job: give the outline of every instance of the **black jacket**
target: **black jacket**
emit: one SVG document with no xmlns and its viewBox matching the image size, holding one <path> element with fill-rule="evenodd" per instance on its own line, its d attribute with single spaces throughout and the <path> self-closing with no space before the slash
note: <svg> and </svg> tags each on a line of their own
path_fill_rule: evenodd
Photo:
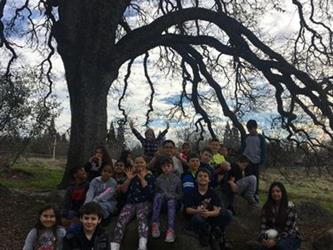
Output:
<svg viewBox="0 0 333 250">
<path fill-rule="evenodd" d="M 88 240 L 85 235 L 82 226 L 78 231 L 71 233 L 67 234 L 65 237 L 63 241 L 63 250 L 110 250 L 110 241 L 108 236 L 102 229 L 98 227 L 95 232 L 91 240 Z"/>
</svg>

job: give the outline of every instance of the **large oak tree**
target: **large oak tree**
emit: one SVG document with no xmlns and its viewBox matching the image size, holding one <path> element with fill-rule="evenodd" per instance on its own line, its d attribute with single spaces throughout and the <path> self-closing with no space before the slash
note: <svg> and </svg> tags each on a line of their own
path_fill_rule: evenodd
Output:
<svg viewBox="0 0 333 250">
<path fill-rule="evenodd" d="M 106 137 L 107 108 L 107 96 L 111 85 L 118 78 L 120 67 L 128 61 L 126 82 L 130 74 L 133 62 L 138 57 L 144 54 L 144 73 L 151 87 L 151 99 L 147 116 L 153 110 L 154 82 L 149 78 L 148 53 L 155 48 L 160 48 L 160 61 L 163 69 L 181 71 L 183 89 L 178 107 L 182 112 L 184 99 L 190 100 L 199 118 L 195 124 L 199 127 L 205 125 L 213 136 L 212 115 L 204 104 L 207 99 L 200 91 L 200 85 L 209 86 L 214 94 L 214 100 L 220 104 L 222 113 L 232 121 L 233 125 L 239 129 L 243 138 L 246 133 L 240 121 L 242 114 L 255 104 L 260 92 L 256 91 L 262 83 L 273 90 L 270 102 L 262 105 L 275 105 L 280 126 L 287 131 L 287 137 L 294 141 L 300 136 L 306 138 L 311 145 L 320 144 L 300 124 L 305 120 L 314 124 L 331 139 L 333 126 L 332 103 L 333 88 L 332 79 L 333 42 L 332 23 L 332 0 L 290 0 L 289 6 L 294 7 L 298 22 L 298 33 L 289 36 L 288 50 L 275 51 L 278 46 L 265 35 L 260 28 L 261 17 L 269 10 L 286 11 L 280 1 L 256 0 L 70 0 L 45 0 L 33 1 L 27 0 L 17 8 L 10 22 L 0 22 L 0 46 L 11 55 L 3 74 L 10 78 L 10 72 L 17 57 L 15 44 L 11 43 L 10 34 L 15 26 L 21 23 L 22 18 L 26 18 L 30 23 L 31 32 L 27 33 L 35 45 L 41 33 L 46 35 L 49 54 L 41 64 L 42 73 L 47 77 L 51 87 L 52 57 L 54 53 L 59 53 L 63 62 L 70 99 L 71 115 L 71 135 L 67 166 L 62 185 L 68 182 L 70 167 L 85 163 L 93 145 L 104 142 Z M 0 0 L 0 18 L 10 6 L 11 0 Z M 228 100 L 226 89 L 233 90 L 232 101 Z M 38 9 L 42 18 L 37 22 L 34 18 Z"/>
</svg>

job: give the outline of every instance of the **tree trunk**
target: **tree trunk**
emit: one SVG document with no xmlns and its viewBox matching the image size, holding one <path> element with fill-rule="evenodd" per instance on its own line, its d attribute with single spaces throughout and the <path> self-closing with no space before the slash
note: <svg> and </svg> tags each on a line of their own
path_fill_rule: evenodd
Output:
<svg viewBox="0 0 333 250">
<path fill-rule="evenodd" d="M 72 168 L 76 166 L 83 166 L 87 162 L 95 147 L 99 145 L 105 145 L 107 126 L 107 97 L 109 88 L 112 81 L 117 77 L 110 77 L 110 74 L 104 73 L 101 69 L 89 62 L 89 63 L 80 66 L 80 71 L 77 66 L 73 68 L 73 64 L 66 68 L 66 64 L 65 62 L 66 74 L 66 78 L 70 97 L 71 117 L 71 132 L 69 148 L 67 160 L 67 164 L 63 178 L 58 188 L 63 188 L 67 186 L 71 178 L 70 173 Z"/>
</svg>

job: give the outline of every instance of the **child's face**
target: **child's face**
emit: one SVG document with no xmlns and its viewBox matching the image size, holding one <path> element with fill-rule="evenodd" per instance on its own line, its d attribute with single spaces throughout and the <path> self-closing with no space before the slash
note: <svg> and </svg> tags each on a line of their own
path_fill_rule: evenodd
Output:
<svg viewBox="0 0 333 250">
<path fill-rule="evenodd" d="M 40 221 L 42 225 L 46 228 L 50 228 L 55 225 L 56 221 L 56 218 L 55 213 L 53 209 L 48 209 L 44 211 L 43 211 L 40 216 Z"/>
<path fill-rule="evenodd" d="M 220 143 L 217 141 L 211 141 L 209 144 L 210 149 L 212 150 L 214 154 L 217 153 L 220 148 Z"/>
<path fill-rule="evenodd" d="M 190 146 L 187 144 L 186 144 L 182 146 L 182 152 L 186 154 L 190 152 Z"/>
<path fill-rule="evenodd" d="M 80 170 L 79 168 L 75 174 L 74 173 L 74 178 L 79 180 L 81 181 L 86 180 L 87 176 L 87 174 L 84 168 L 80 168 Z"/>
<path fill-rule="evenodd" d="M 135 172 L 139 173 L 140 172 L 146 170 L 146 163 L 145 159 L 141 156 L 136 158 L 134 163 L 135 167 Z"/>
<path fill-rule="evenodd" d="M 103 157 L 103 150 L 101 149 L 97 149 L 95 152 L 95 157 L 99 159 L 102 159 Z"/>
<path fill-rule="evenodd" d="M 257 128 L 255 127 L 249 127 L 247 128 L 249 133 L 249 134 L 253 135 L 257 134 Z"/>
<path fill-rule="evenodd" d="M 114 171 L 119 174 L 121 173 L 124 173 L 125 168 L 125 164 L 122 162 L 118 162 L 115 164 Z"/>
<path fill-rule="evenodd" d="M 201 171 L 200 171 L 197 176 L 197 183 L 202 186 L 208 185 L 210 180 L 208 173 Z"/>
<path fill-rule="evenodd" d="M 228 148 L 224 146 L 220 147 L 219 153 L 226 157 L 227 155 L 228 157 Z"/>
<path fill-rule="evenodd" d="M 96 229 L 97 225 L 101 222 L 101 218 L 99 218 L 97 214 L 84 214 L 80 219 L 81 222 L 85 231 L 90 232 L 94 232 Z"/>
<path fill-rule="evenodd" d="M 207 151 L 205 151 L 201 153 L 200 156 L 200 161 L 204 163 L 209 163 L 212 158 L 212 154 Z"/>
<path fill-rule="evenodd" d="M 271 191 L 271 195 L 273 200 L 276 202 L 280 201 L 282 198 L 282 193 L 281 189 L 277 186 L 274 186 Z"/>
<path fill-rule="evenodd" d="M 200 165 L 200 161 L 199 158 L 191 158 L 191 160 L 190 158 L 188 162 L 189 166 L 189 167 L 191 171 L 195 171 L 195 173 L 198 169 Z"/>
<path fill-rule="evenodd" d="M 101 177 L 103 181 L 105 181 L 110 180 L 108 179 L 112 176 L 113 170 L 112 172 L 112 167 L 108 165 L 105 165 L 103 168 L 102 172 L 101 173 Z"/>
<path fill-rule="evenodd" d="M 163 173 L 167 175 L 173 172 L 174 171 L 174 167 L 173 164 L 169 163 L 164 163 L 166 164 L 163 164 L 161 168 L 162 168 Z"/>
<path fill-rule="evenodd" d="M 154 131 L 151 129 L 147 129 L 149 130 L 146 130 L 145 134 L 145 138 L 148 140 L 153 140 L 154 138 Z"/>
<path fill-rule="evenodd" d="M 174 147 L 175 148 L 173 144 L 171 143 L 165 143 L 167 144 L 163 145 L 163 149 L 166 154 L 169 155 L 173 155 L 174 151 Z"/>
<path fill-rule="evenodd" d="M 248 163 L 247 162 L 243 162 L 237 161 L 237 164 L 241 170 L 245 170 L 248 165 Z"/>
</svg>

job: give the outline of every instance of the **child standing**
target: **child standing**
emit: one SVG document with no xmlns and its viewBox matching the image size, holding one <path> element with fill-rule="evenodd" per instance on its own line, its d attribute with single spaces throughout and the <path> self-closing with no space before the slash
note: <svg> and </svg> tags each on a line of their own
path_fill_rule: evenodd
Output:
<svg viewBox="0 0 333 250">
<path fill-rule="evenodd" d="M 296 224 L 297 217 L 297 213 L 292 202 L 289 202 L 287 192 L 285 188 L 282 183 L 278 182 L 273 182 L 270 187 L 267 200 L 263 207 L 262 211 L 260 232 L 259 236 L 259 240 L 262 245 L 262 250 L 271 250 L 275 249 L 284 250 L 295 250 L 300 248 L 301 242 L 302 237 L 300 233 Z M 276 235 L 269 235 L 268 230 L 275 232 Z"/>
<path fill-rule="evenodd" d="M 94 202 L 90 202 L 85 204 L 80 210 L 80 218 L 81 224 L 79 230 L 67 234 L 64 239 L 63 250 L 72 250 L 76 249 L 85 250 L 110 250 L 110 242 L 108 236 L 104 232 L 100 225 L 102 218 L 102 209 L 98 204 Z"/>
<path fill-rule="evenodd" d="M 180 178 L 174 172 L 174 168 L 172 159 L 168 157 L 164 157 L 160 159 L 162 174 L 157 178 L 155 183 L 156 191 L 153 203 L 152 226 L 152 234 L 153 238 L 158 238 L 160 235 L 160 214 L 162 206 L 165 202 L 167 204 L 168 222 L 168 228 L 166 232 L 165 242 L 175 242 L 175 232 L 174 228 L 176 211 L 177 204 L 180 199 L 182 195 L 182 187 Z"/>
<path fill-rule="evenodd" d="M 127 178 L 125 182 L 122 186 L 122 191 L 127 193 L 127 200 L 125 205 L 122 209 L 119 216 L 114 232 L 114 239 L 110 246 L 112 250 L 120 250 L 120 244 L 124 235 L 126 226 L 135 215 L 136 215 L 138 221 L 139 241 L 139 250 L 147 250 L 148 228 L 149 230 L 148 221 L 148 217 L 150 210 L 151 204 L 154 194 L 155 188 L 154 177 L 147 170 L 147 164 L 144 156 L 139 156 L 135 158 L 134 167 L 134 171 L 130 168 L 126 170 Z"/>
<path fill-rule="evenodd" d="M 167 123 L 167 128 L 163 131 L 156 137 L 153 129 L 149 128 L 145 131 L 145 137 L 144 137 L 134 128 L 134 124 L 131 120 L 129 124 L 133 133 L 136 137 L 141 143 L 144 151 L 144 155 L 146 156 L 149 161 L 153 158 L 159 147 L 163 141 L 166 134 L 167 134 L 169 127 L 169 123 Z"/>
<path fill-rule="evenodd" d="M 65 237 L 66 232 L 64 228 L 60 226 L 61 222 L 60 214 L 53 205 L 47 205 L 41 209 L 38 214 L 38 220 L 36 224 L 26 237 L 24 247 L 23 245 L 23 250 L 62 250 L 63 240 L 64 235 Z"/>
<path fill-rule="evenodd" d="M 208 246 L 210 242 L 213 249 L 219 249 L 219 244 L 222 244 L 221 248 L 224 247 L 224 230 L 231 220 L 231 211 L 224 209 L 222 210 L 220 201 L 214 190 L 209 187 L 210 178 L 211 174 L 209 170 L 205 168 L 199 168 L 196 175 L 197 186 L 194 191 L 184 195 L 184 202 L 185 212 L 190 221 L 191 227 L 198 233 L 201 246 Z"/>
<path fill-rule="evenodd" d="M 264 136 L 258 133 L 257 130 L 258 126 L 256 120 L 249 120 L 246 125 L 249 134 L 247 134 L 245 139 L 242 143 L 240 150 L 240 152 L 244 155 L 250 160 L 250 164 L 249 168 L 252 174 L 256 177 L 257 181 L 256 186 L 256 194 L 255 198 L 259 201 L 258 199 L 259 189 L 259 169 L 265 164 L 266 160 L 266 144 Z"/>
<path fill-rule="evenodd" d="M 117 200 L 116 202 L 115 195 L 117 186 L 117 182 L 112 178 L 113 170 L 111 163 L 104 165 L 101 172 L 101 176 L 94 178 L 89 185 L 89 189 L 87 193 L 85 203 L 93 201 L 97 203 L 101 206 L 104 220 L 107 220 L 110 215 L 116 210 Z"/>
</svg>

